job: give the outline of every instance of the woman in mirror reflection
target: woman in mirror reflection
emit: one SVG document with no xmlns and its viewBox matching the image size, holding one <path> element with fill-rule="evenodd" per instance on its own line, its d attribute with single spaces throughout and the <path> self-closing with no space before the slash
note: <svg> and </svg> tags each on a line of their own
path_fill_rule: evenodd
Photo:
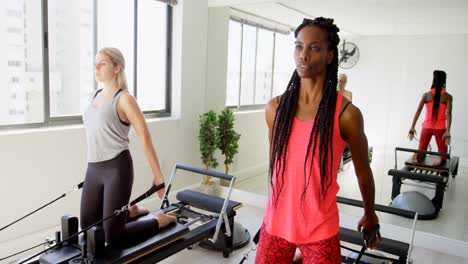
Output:
<svg viewBox="0 0 468 264">
<path fill-rule="evenodd" d="M 408 136 L 410 140 L 413 140 L 417 134 L 415 127 L 424 106 L 426 110 L 425 116 L 419 141 L 419 150 L 427 150 L 430 141 L 433 135 L 434 136 L 438 147 L 438 152 L 442 153 L 446 153 L 451 140 L 450 130 L 452 121 L 452 105 L 453 99 L 451 95 L 446 92 L 446 72 L 439 70 L 435 70 L 433 73 L 433 79 L 430 91 L 424 93 L 420 101 L 411 126 Z M 425 159 L 425 154 L 415 154 L 413 157 L 414 162 L 421 162 Z M 433 165 L 442 165 L 445 163 L 446 157 L 438 157 Z"/>
</svg>

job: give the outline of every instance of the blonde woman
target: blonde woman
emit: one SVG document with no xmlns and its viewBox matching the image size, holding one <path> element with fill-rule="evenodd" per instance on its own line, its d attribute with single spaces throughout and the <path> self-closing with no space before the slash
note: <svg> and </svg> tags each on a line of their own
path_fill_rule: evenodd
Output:
<svg viewBox="0 0 468 264">
<path fill-rule="evenodd" d="M 340 91 L 344 97 L 346 97 L 351 103 L 352 101 L 352 92 L 346 90 L 347 79 L 348 79 L 346 74 L 342 73 L 340 73 L 338 79 L 338 91 Z"/>
<path fill-rule="evenodd" d="M 81 200 L 81 227 L 84 228 L 99 220 L 112 214 L 116 210 L 129 203 L 133 181 L 133 167 L 132 160 L 129 150 L 129 142 L 128 133 L 132 125 L 143 144 L 145 154 L 154 175 L 154 184 L 158 185 L 164 182 L 161 172 L 159 163 L 145 119 L 135 98 L 128 93 L 125 75 L 125 62 L 122 54 L 117 48 L 104 48 L 96 54 L 95 71 L 95 79 L 103 87 L 95 93 L 89 106 L 83 116 L 83 122 L 86 130 L 87 142 L 87 155 L 88 165 Z M 127 222 L 128 218 L 136 217 L 143 214 L 148 214 L 147 210 L 137 206 L 129 208 L 129 213 L 120 215 L 112 218 L 103 223 L 107 243 L 114 246 L 123 245 L 127 242 L 156 233 L 169 224 L 176 221 L 176 217 L 161 214 L 152 219 L 141 221 Z M 160 190 L 157 195 L 162 198 L 165 190 Z"/>
</svg>

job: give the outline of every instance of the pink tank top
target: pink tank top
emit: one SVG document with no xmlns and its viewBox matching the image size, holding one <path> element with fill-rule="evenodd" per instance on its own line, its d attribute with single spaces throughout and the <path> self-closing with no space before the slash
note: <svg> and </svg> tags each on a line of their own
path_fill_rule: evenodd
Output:
<svg viewBox="0 0 468 264">
<path fill-rule="evenodd" d="M 422 127 L 426 129 L 446 129 L 446 104 L 440 102 L 437 116 L 437 120 L 433 120 L 432 117 L 433 101 L 426 103 L 426 112 L 425 119 L 423 123 Z M 435 89 L 431 89 L 431 92 L 434 97 L 435 94 Z M 445 93 L 445 89 L 441 89 L 441 95 Z"/>
<path fill-rule="evenodd" d="M 300 199 L 306 184 L 304 174 L 304 163 L 309 139 L 314 121 L 304 121 L 294 118 L 290 135 L 287 153 L 283 188 L 275 207 L 272 191 L 270 192 L 264 217 L 264 222 L 267 232 L 272 235 L 280 237 L 294 244 L 315 242 L 332 237 L 339 232 L 339 216 L 336 198 L 339 188 L 337 181 L 337 176 L 342 154 L 346 143 L 341 137 L 339 127 L 339 115 L 342 99 L 342 94 L 338 93 L 334 122 L 334 128 L 332 141 L 333 155 L 331 177 L 331 184 L 328 188 L 326 196 L 322 198 L 318 150 L 314 157 L 312 170 L 309 176 L 310 164 L 306 171 L 306 177 L 311 177 L 310 182 L 304 200 Z M 276 188 L 276 171 L 273 171 L 273 188 Z M 309 165 L 311 156 L 309 153 L 308 163 Z"/>
</svg>

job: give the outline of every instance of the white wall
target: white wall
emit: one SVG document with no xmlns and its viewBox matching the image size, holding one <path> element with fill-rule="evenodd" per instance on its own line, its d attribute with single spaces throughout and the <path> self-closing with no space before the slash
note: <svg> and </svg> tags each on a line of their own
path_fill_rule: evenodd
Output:
<svg viewBox="0 0 468 264">
<path fill-rule="evenodd" d="M 224 108 L 226 95 L 227 73 L 228 36 L 229 28 L 229 8 L 223 7 L 217 8 L 209 8 L 208 11 L 207 49 L 206 80 L 207 89 L 205 91 L 205 101 L 206 99 L 205 111 L 213 110 L 218 112 Z"/>
</svg>

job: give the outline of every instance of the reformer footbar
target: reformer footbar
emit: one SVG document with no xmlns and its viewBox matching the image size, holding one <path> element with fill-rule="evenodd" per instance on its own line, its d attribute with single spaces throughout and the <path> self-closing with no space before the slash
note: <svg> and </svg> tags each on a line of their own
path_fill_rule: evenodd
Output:
<svg viewBox="0 0 468 264">
<path fill-rule="evenodd" d="M 207 175 L 226 180 L 230 182 L 228 191 L 224 200 L 221 205 L 218 199 L 214 205 L 209 208 L 203 208 L 206 206 L 198 202 L 195 206 L 201 209 L 206 209 L 211 212 L 215 211 L 219 209 L 219 215 L 214 235 L 209 241 L 216 242 L 219 232 L 221 228 L 221 224 L 225 223 L 224 224 L 226 230 L 226 234 L 229 238 L 231 235 L 231 229 L 229 224 L 228 215 L 226 214 L 226 210 L 228 206 L 230 197 L 235 180 L 234 176 L 212 171 L 208 175 L 206 170 L 201 169 L 187 166 L 180 164 L 176 164 L 169 181 L 168 186 L 164 195 L 163 202 L 160 209 L 164 209 L 169 207 L 169 203 L 168 196 L 172 186 L 176 173 L 178 169 L 200 174 Z M 193 199 L 197 194 L 192 191 L 192 193 L 184 193 Z M 176 197 L 179 198 L 184 199 L 184 195 Z M 199 196 L 204 194 L 198 193 Z"/>
</svg>

